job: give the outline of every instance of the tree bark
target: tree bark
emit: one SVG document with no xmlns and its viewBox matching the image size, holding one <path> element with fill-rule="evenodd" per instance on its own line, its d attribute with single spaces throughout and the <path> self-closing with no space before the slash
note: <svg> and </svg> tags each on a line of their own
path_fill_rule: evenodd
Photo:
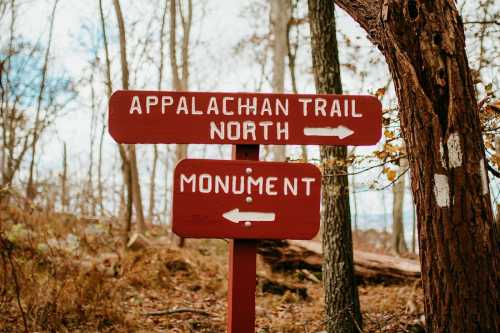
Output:
<svg viewBox="0 0 500 333">
<path fill-rule="evenodd" d="M 392 215 L 393 219 L 392 230 L 392 249 L 395 254 L 399 255 L 408 251 L 405 241 L 404 236 L 404 217 L 403 212 L 405 188 L 405 177 L 404 173 L 406 173 L 408 166 L 408 159 L 404 156 L 399 159 L 399 166 L 398 177 L 397 181 L 393 185 L 393 208 Z M 406 154 L 403 151 L 402 154 Z"/>
<path fill-rule="evenodd" d="M 427 332 L 500 332 L 500 314 L 499 261 L 498 247 L 494 239 L 495 230 L 490 199 L 483 142 L 474 88 L 466 54 L 463 24 L 454 3 L 446 0 L 424 1 L 369 0 L 359 1 L 337 0 L 338 4 L 348 12 L 366 31 L 385 57 L 394 81 L 399 104 L 401 128 L 406 144 L 411 171 L 412 189 L 418 213 L 418 225 L 427 328 Z"/>
<path fill-rule="evenodd" d="M 322 237 L 324 258 L 323 269 L 323 276 L 325 295 L 326 317 L 326 325 L 328 333 L 349 332 L 357 332 L 361 324 L 361 317 L 358 293 L 354 278 L 354 272 L 352 238 L 348 180 L 346 163 L 347 147 L 322 146 L 320 151 L 321 159 L 321 166 L 325 175 L 323 179 L 323 196 Z M 316 89 L 318 93 L 342 93 L 335 20 L 335 8 L 329 0 L 309 0 L 309 18 L 311 33 L 313 67 L 314 69 Z"/>
</svg>

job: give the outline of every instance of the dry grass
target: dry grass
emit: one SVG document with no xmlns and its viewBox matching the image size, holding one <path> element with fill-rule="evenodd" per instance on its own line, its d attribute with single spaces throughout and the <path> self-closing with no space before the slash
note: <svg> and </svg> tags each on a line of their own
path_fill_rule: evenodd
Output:
<svg viewBox="0 0 500 333">
<path fill-rule="evenodd" d="M 95 257 L 99 253 L 116 251 L 120 248 L 119 233 L 116 222 L 109 223 L 99 222 L 98 235 L 87 232 L 96 229 L 95 222 L 68 215 L 29 211 L 11 206 L 0 211 L 1 258 L 0 267 L 0 332 L 24 332 L 23 314 L 30 332 L 225 332 L 227 281 L 227 243 L 223 240 L 188 240 L 186 248 L 179 249 L 170 243 L 134 252 L 119 252 L 122 273 L 113 278 L 82 265 L 83 259 Z M 302 279 L 302 274 L 280 275 L 271 272 L 258 260 L 259 284 L 256 297 L 257 332 L 318 332 L 324 329 L 322 312 L 323 300 L 321 284 Z M 405 303 L 413 291 L 412 286 L 363 286 L 360 290 L 366 332 L 409 332 L 408 324 L 418 317 L 405 315 Z M 262 276 L 291 285 L 307 288 L 308 297 L 304 299 L 290 292 L 280 296 L 262 292 Z M 206 313 L 183 312 L 160 315 L 150 315 L 160 310 L 181 308 L 201 310 Z M 158 237 L 166 232 L 155 226 L 150 232 L 149 238 Z M 65 242 L 70 234 L 78 239 L 78 247 L 72 246 L 71 241 Z"/>
</svg>

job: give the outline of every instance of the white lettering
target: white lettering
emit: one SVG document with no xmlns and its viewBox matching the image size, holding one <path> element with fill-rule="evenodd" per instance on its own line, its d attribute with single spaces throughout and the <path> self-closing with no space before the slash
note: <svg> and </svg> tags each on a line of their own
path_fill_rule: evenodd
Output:
<svg viewBox="0 0 500 333">
<path fill-rule="evenodd" d="M 288 191 L 289 191 L 295 196 L 297 195 L 298 189 L 298 182 L 297 178 L 293 178 L 293 185 L 289 178 L 285 177 L 284 180 L 284 195 L 288 195 Z"/>
<path fill-rule="evenodd" d="M 283 105 L 281 101 L 277 98 L 276 101 L 276 116 L 279 116 L 280 110 L 280 108 L 284 116 L 288 116 L 288 99 L 285 99 L 285 105 Z"/>
<path fill-rule="evenodd" d="M 129 112 L 130 114 L 134 114 L 132 113 L 137 112 L 138 114 L 142 114 L 142 112 L 139 100 L 139 96 L 133 96 L 131 106 Z"/>
<path fill-rule="evenodd" d="M 158 97 L 156 96 L 147 96 L 146 99 L 146 113 L 149 114 L 151 106 L 159 105 L 158 104 Z"/>
<path fill-rule="evenodd" d="M 223 179 L 219 176 L 215 176 L 215 193 L 219 193 L 221 188 L 222 190 L 222 192 L 227 194 L 229 191 L 229 176 L 225 175 L 227 176 L 224 176 L 224 181 L 221 180 Z"/>
<path fill-rule="evenodd" d="M 245 140 L 249 140 L 250 135 L 251 136 L 253 141 L 257 140 L 256 139 L 256 127 L 254 122 L 252 121 L 246 121 L 244 122 L 243 123 L 243 139 Z"/>
<path fill-rule="evenodd" d="M 358 118 L 359 117 L 363 117 L 363 114 L 356 113 L 356 100 L 354 99 L 352 100 L 351 101 L 352 117 Z"/>
<path fill-rule="evenodd" d="M 247 194 L 252 194 L 252 186 L 258 186 L 258 192 L 261 196 L 263 193 L 263 185 L 264 185 L 263 181 L 263 177 L 259 177 L 256 179 L 255 179 L 252 177 L 248 177 L 247 182 Z"/>
<path fill-rule="evenodd" d="M 191 100 L 192 110 L 192 114 L 195 115 L 203 115 L 203 112 L 199 110 L 196 110 L 196 100 L 194 96 L 193 96 Z"/>
<path fill-rule="evenodd" d="M 302 178 L 301 181 L 305 183 L 306 187 L 306 196 L 308 196 L 310 195 L 311 185 L 312 182 L 315 182 L 315 179 L 313 178 L 309 178 L 305 177 L 307 178 Z"/>
<path fill-rule="evenodd" d="M 342 116 L 340 107 L 340 103 L 338 99 L 333 100 L 333 101 L 330 113 L 330 117 L 333 117 L 334 115 L 340 117 Z"/>
<path fill-rule="evenodd" d="M 239 181 L 240 188 L 238 189 L 236 188 L 237 184 L 237 180 L 236 182 L 237 176 L 232 176 L 232 193 L 235 194 L 242 194 L 244 191 L 244 176 L 240 176 L 240 183 Z"/>
<path fill-rule="evenodd" d="M 170 96 L 162 96 L 162 102 L 161 100 L 162 106 L 162 114 L 165 114 L 165 110 L 167 106 L 172 106 L 173 104 L 173 98 Z"/>
<path fill-rule="evenodd" d="M 260 125 L 263 129 L 263 132 L 264 140 L 268 140 L 269 134 L 269 125 L 270 127 L 273 123 L 270 121 L 265 121 L 263 122 L 259 122 L 259 127 Z"/>
<path fill-rule="evenodd" d="M 303 109 L 303 116 L 307 116 L 308 111 L 307 109 L 307 105 L 312 102 L 312 99 L 308 98 L 298 98 L 299 102 L 302 103 Z"/>
<path fill-rule="evenodd" d="M 234 115 L 234 112 L 229 110 L 228 111 L 227 102 L 229 101 L 233 101 L 234 99 L 233 97 L 229 97 L 225 96 L 224 98 L 223 96 L 223 104 L 222 113 L 225 115 Z"/>
<path fill-rule="evenodd" d="M 236 121 L 231 121 L 227 123 L 227 138 L 230 140 L 239 140 L 240 138 L 240 134 L 241 130 L 240 123 Z"/>
<path fill-rule="evenodd" d="M 281 127 L 281 123 L 279 122 L 278 121 L 276 125 L 277 127 L 277 139 L 280 140 L 282 139 L 281 136 L 284 135 L 284 140 L 288 140 L 289 136 L 288 127 L 288 122 L 284 122 L 284 125 L 282 129 Z"/>
<path fill-rule="evenodd" d="M 189 114 L 186 98 L 183 96 L 181 96 L 178 103 L 177 108 L 176 114 L 180 114 L 182 112 L 186 114 L 187 115 Z"/>
<path fill-rule="evenodd" d="M 212 189 L 212 177 L 208 174 L 201 174 L 199 177 L 199 189 L 200 193 L 210 193 Z"/>
<path fill-rule="evenodd" d="M 224 122 L 220 122 L 220 128 L 218 127 L 216 123 L 212 121 L 211 123 L 210 121 L 210 137 L 212 140 L 215 139 L 215 136 L 217 133 L 218 139 L 224 139 Z"/>
<path fill-rule="evenodd" d="M 195 192 L 196 175 L 192 175 L 188 178 L 186 175 L 182 174 L 181 173 L 180 180 L 180 189 L 181 193 L 184 192 L 184 183 L 189 184 L 187 183 L 192 183 L 192 185 L 191 192 Z"/>
<path fill-rule="evenodd" d="M 240 116 L 241 115 L 245 112 L 243 111 L 246 110 L 245 113 L 247 116 L 251 114 L 256 115 L 257 113 L 257 98 L 255 97 L 251 98 L 251 99 L 247 97 L 246 99 L 245 97 L 246 103 L 242 103 L 241 98 L 238 98 L 238 107 L 237 112 Z M 252 101 L 250 104 L 250 100 Z"/>
<path fill-rule="evenodd" d="M 321 98 L 316 98 L 315 101 L 315 116 L 319 116 L 319 114 L 320 112 L 322 116 L 326 116 L 326 110 L 325 110 L 327 102 L 325 99 Z"/>
<path fill-rule="evenodd" d="M 272 111 L 269 99 L 268 98 L 264 98 L 261 110 L 261 114 L 262 116 L 266 113 L 270 116 L 272 116 Z"/>
<path fill-rule="evenodd" d="M 215 115 L 219 115 L 219 111 L 216 99 L 215 97 L 211 97 L 209 101 L 209 104 L 207 110 L 207 115 L 211 114 L 213 112 Z"/>
<path fill-rule="evenodd" d="M 271 196 L 277 195 L 277 192 L 274 190 L 275 186 L 275 182 L 277 181 L 277 177 L 267 177 L 266 180 L 266 194 L 269 195 L 273 195 Z"/>
</svg>

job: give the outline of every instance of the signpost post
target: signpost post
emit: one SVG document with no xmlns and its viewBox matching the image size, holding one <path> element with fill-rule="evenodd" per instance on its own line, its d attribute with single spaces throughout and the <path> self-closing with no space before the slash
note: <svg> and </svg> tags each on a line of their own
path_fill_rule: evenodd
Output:
<svg viewBox="0 0 500 333">
<path fill-rule="evenodd" d="M 255 302 L 256 280 L 256 256 L 257 240 L 253 239 L 231 239 L 229 243 L 228 299 L 227 328 L 228 333 L 246 332 L 251 333 L 255 332 Z M 233 160 L 259 160 L 259 145 L 251 145 L 247 146 L 241 145 L 233 146 Z"/>
<path fill-rule="evenodd" d="M 109 100 L 109 132 L 118 143 L 178 143 L 233 144 L 233 160 L 227 161 L 186 159 L 178 163 L 174 172 L 173 231 L 182 237 L 203 238 L 229 238 L 228 314 L 227 329 L 229 333 L 252 333 L 255 329 L 256 247 L 257 239 L 312 239 L 319 230 L 321 173 L 314 165 L 302 163 L 259 162 L 259 144 L 369 145 L 377 143 L 381 135 L 382 110 L 380 102 L 372 96 L 277 94 L 126 91 L 116 91 Z"/>
</svg>

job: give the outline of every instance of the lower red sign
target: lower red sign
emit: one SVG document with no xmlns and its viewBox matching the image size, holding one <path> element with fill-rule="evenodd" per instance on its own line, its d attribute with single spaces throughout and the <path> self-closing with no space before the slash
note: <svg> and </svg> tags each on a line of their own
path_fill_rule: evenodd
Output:
<svg viewBox="0 0 500 333">
<path fill-rule="evenodd" d="M 273 239 L 311 239 L 318 233 L 320 220 L 320 200 L 321 174 L 318 168 L 312 164 L 246 161 L 242 160 L 208 160 L 186 159 L 177 164 L 174 175 L 173 216 L 173 232 L 182 237 L 195 238 Z"/>
</svg>

